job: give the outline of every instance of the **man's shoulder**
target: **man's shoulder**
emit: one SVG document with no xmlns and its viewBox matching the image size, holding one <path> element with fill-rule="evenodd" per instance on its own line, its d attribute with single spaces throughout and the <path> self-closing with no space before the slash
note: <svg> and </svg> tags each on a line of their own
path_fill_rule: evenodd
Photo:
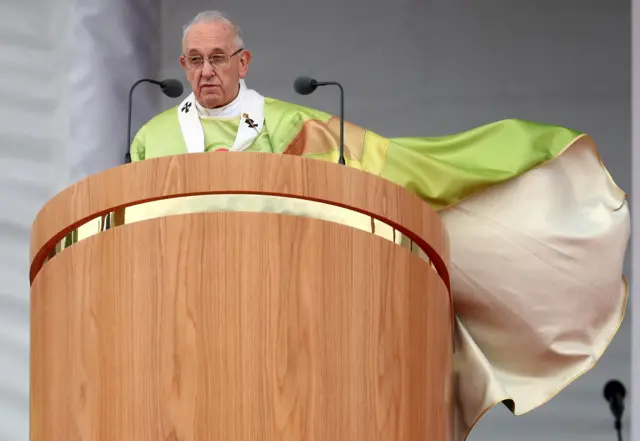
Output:
<svg viewBox="0 0 640 441">
<path fill-rule="evenodd" d="M 169 125 L 173 124 L 178 125 L 177 111 L 178 105 L 176 105 L 159 113 L 154 116 L 147 122 L 143 125 L 142 129 L 146 131 L 151 130 L 158 128 L 165 128 Z"/>
<path fill-rule="evenodd" d="M 138 160 L 178 153 L 184 149 L 183 145 L 182 134 L 177 115 L 177 105 L 157 114 L 153 117 L 140 128 L 134 137 L 130 149 L 132 160 Z"/>
</svg>

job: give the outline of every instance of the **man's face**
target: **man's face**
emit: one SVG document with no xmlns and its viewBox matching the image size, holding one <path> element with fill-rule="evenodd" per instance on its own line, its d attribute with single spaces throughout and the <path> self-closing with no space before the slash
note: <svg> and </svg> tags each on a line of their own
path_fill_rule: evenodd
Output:
<svg viewBox="0 0 640 441">
<path fill-rule="evenodd" d="M 183 52 L 180 61 L 186 72 L 187 79 L 190 84 L 199 103 L 206 108 L 215 108 L 224 106 L 236 98 L 239 88 L 239 80 L 246 76 L 251 55 L 248 51 L 238 51 L 241 47 L 236 47 L 236 40 L 234 30 L 230 25 L 220 22 L 194 24 L 188 31 L 185 37 Z M 213 65 L 209 60 L 214 60 Z"/>
</svg>

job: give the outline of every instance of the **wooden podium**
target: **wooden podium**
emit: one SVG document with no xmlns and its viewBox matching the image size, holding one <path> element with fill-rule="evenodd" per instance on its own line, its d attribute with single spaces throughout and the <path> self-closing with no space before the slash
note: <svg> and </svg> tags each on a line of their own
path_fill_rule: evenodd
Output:
<svg viewBox="0 0 640 441">
<path fill-rule="evenodd" d="M 34 221 L 31 239 L 31 441 L 449 441 L 452 437 L 452 310 L 449 289 L 447 238 L 439 218 L 428 205 L 404 189 L 368 173 L 327 162 L 280 155 L 252 153 L 216 154 L 206 153 L 159 158 L 121 166 L 90 177 L 61 192 L 42 208 Z M 385 238 L 344 224 L 289 214 L 237 212 L 207 212 L 175 215 L 122 224 L 79 241 L 48 259 L 57 243 L 80 225 L 107 213 L 155 200 L 207 194 L 252 194 L 321 202 L 364 214 L 393 227 L 427 255 L 428 260 Z"/>
</svg>

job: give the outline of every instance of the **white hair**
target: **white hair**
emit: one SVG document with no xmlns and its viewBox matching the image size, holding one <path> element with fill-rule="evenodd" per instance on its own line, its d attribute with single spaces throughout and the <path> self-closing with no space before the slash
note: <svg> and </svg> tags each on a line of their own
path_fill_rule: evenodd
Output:
<svg viewBox="0 0 640 441">
<path fill-rule="evenodd" d="M 240 27 L 234 23 L 222 13 L 218 11 L 205 11 L 200 13 L 183 27 L 183 37 L 182 42 L 184 47 L 187 32 L 192 26 L 196 24 L 218 22 L 225 23 L 233 28 L 235 35 L 235 44 L 237 45 L 237 49 L 244 48 L 243 36 Z"/>
</svg>

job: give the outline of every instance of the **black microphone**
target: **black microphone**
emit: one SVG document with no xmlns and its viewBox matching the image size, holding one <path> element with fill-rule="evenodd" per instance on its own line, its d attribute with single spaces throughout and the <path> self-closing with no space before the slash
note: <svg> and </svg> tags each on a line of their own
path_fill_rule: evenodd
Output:
<svg viewBox="0 0 640 441">
<path fill-rule="evenodd" d="M 337 82 L 319 82 L 309 77 L 301 76 L 296 79 L 294 83 L 294 89 L 298 94 L 307 95 L 315 91 L 318 86 L 334 85 L 339 87 L 340 91 L 340 142 L 339 149 L 340 155 L 338 163 L 345 166 L 344 149 L 344 93 L 342 85 Z"/>
<path fill-rule="evenodd" d="M 617 380 L 611 380 L 605 384 L 603 394 L 605 399 L 609 404 L 610 408 L 615 420 L 614 427 L 617 432 L 618 438 L 619 441 L 623 440 L 621 432 L 622 426 L 621 422 L 624 411 L 624 400 L 626 396 L 626 390 L 623 384 Z"/>
<path fill-rule="evenodd" d="M 131 135 L 132 113 L 132 98 L 134 89 L 141 83 L 146 82 L 160 86 L 163 93 L 170 98 L 177 98 L 181 96 L 184 90 L 183 83 L 176 79 L 168 79 L 161 81 L 150 79 L 140 79 L 133 84 L 129 92 L 128 111 L 128 121 L 127 144 L 125 159 L 125 163 L 130 163 L 131 161 L 130 153 Z"/>
</svg>

